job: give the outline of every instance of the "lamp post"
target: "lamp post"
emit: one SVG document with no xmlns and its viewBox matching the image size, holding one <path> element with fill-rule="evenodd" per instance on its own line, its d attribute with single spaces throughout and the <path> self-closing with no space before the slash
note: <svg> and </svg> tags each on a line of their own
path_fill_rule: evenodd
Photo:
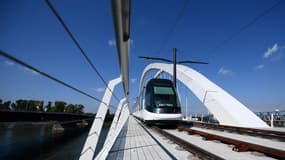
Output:
<svg viewBox="0 0 285 160">
<path fill-rule="evenodd" d="M 151 57 L 143 56 L 139 56 L 139 58 L 147 60 L 157 60 L 170 63 L 173 63 L 173 82 L 175 89 L 176 87 L 176 65 L 179 64 L 191 63 L 192 64 L 208 64 L 207 62 L 193 61 L 177 61 L 176 56 L 177 49 L 175 48 L 173 48 L 173 60 L 165 59 L 166 58 Z"/>
<path fill-rule="evenodd" d="M 176 53 L 177 49 L 175 48 L 173 48 L 173 80 L 174 86 L 176 89 Z"/>
</svg>

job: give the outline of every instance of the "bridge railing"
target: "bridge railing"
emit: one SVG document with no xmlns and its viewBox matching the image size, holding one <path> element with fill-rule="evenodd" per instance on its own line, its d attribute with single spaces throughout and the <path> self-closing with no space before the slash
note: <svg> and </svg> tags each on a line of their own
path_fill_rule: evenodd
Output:
<svg viewBox="0 0 285 160">
<path fill-rule="evenodd" d="M 256 112 L 254 113 L 258 116 L 269 125 L 272 127 L 285 127 L 285 110 L 280 111 L 278 110 L 274 111 L 262 112 Z"/>
<path fill-rule="evenodd" d="M 78 159 L 83 160 L 89 160 L 93 159 L 96 148 L 98 141 L 103 125 L 104 121 L 108 108 L 112 95 L 114 88 L 117 85 L 121 82 L 121 77 L 114 79 L 109 82 L 104 94 L 102 101 L 98 109 L 97 113 L 90 130 L 85 142 L 85 143 L 81 152 L 80 158 Z"/>
<path fill-rule="evenodd" d="M 103 147 L 99 153 L 95 158 L 95 160 L 107 159 L 108 154 L 116 140 L 119 134 L 128 118 L 130 114 L 130 112 L 127 104 L 125 104 L 120 106 L 119 106 L 116 112 L 116 114 L 113 120 L 111 127 L 109 131 Z"/>
</svg>

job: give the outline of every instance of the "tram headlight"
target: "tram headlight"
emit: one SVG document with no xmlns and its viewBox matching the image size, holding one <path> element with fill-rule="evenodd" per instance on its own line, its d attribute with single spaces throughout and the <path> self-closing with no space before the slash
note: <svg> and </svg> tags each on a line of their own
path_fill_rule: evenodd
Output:
<svg viewBox="0 0 285 160">
<path fill-rule="evenodd" d="M 159 108 L 155 108 L 154 111 L 155 109 L 155 113 L 161 113 L 161 109 Z"/>
</svg>

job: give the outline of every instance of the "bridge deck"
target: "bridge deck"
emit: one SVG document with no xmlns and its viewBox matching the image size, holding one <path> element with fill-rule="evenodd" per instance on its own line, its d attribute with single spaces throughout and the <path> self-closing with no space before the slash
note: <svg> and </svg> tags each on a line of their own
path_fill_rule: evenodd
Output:
<svg viewBox="0 0 285 160">
<path fill-rule="evenodd" d="M 131 115 L 125 125 L 121 131 L 108 156 L 107 159 L 113 160 L 116 159 L 133 159 L 131 160 L 142 159 L 153 159 L 157 160 L 160 159 L 162 160 L 173 159 L 171 155 L 168 152 L 151 134 L 134 119 Z"/>
</svg>

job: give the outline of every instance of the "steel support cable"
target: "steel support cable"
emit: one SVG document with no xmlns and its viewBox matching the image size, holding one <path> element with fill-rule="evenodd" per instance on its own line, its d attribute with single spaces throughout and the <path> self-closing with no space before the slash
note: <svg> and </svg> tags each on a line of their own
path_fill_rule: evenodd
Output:
<svg viewBox="0 0 285 160">
<path fill-rule="evenodd" d="M 20 60 L 5 52 L 1 50 L 0 51 L 0 55 L 7 58 L 8 59 L 17 63 L 25 67 L 42 75 L 47 78 L 56 82 L 79 93 L 88 97 L 100 103 L 102 103 L 106 105 L 107 107 L 107 103 L 100 100 L 100 99 L 93 96 L 73 86 L 63 81 L 56 78 L 55 77 L 48 74 L 32 66 L 27 63 Z M 109 105 L 109 106 L 115 109 L 118 108 L 112 105 Z"/>
<path fill-rule="evenodd" d="M 95 66 L 92 62 L 88 56 L 82 48 L 79 43 L 73 35 L 72 33 L 67 26 L 64 21 L 56 10 L 53 6 L 49 0 L 45 0 L 46 3 L 56 17 L 59 21 L 72 40 L 80 51 L 81 53 L 87 61 L 92 68 L 96 73 L 104 84 L 108 89 L 109 91 L 113 93 L 112 95 L 113 95 L 118 102 L 119 102 L 119 98 L 115 95 L 108 86 L 107 82 L 105 81 L 103 77 Z"/>
<path fill-rule="evenodd" d="M 279 5 L 283 2 L 285 1 L 282 0 L 280 0 L 277 2 L 269 8 L 265 10 L 255 17 L 248 23 L 244 25 L 238 30 L 232 34 L 227 38 L 213 48 L 211 52 L 214 52 L 230 41 L 232 40 L 242 32 L 248 28 L 252 25 L 256 23 L 259 20 L 268 14 Z"/>
<path fill-rule="evenodd" d="M 166 38 L 163 40 L 158 52 L 159 54 L 163 48 L 166 44 L 171 36 L 175 30 L 179 22 L 183 16 L 187 8 L 190 1 L 191 0 L 185 0 L 183 4 L 183 6 L 176 18 L 174 24 L 170 29 L 168 33 L 168 37 L 167 35 Z"/>
</svg>

